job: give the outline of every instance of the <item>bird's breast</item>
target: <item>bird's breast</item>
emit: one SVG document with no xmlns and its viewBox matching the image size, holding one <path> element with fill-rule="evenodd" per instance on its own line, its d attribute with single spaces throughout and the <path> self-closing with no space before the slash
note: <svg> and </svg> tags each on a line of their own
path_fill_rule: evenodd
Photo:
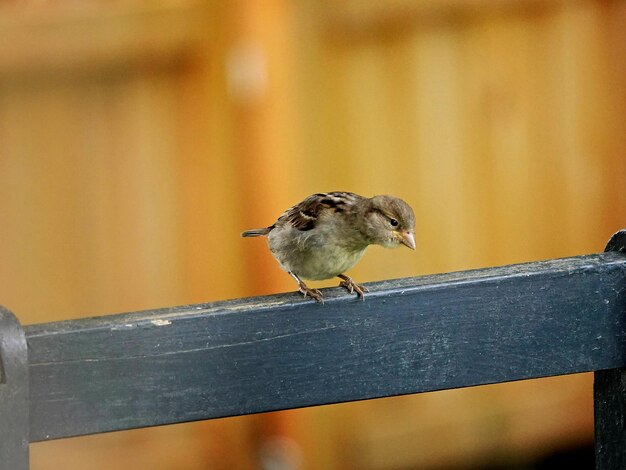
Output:
<svg viewBox="0 0 626 470">
<path fill-rule="evenodd" d="M 343 247 L 330 244 L 320 247 L 310 256 L 306 256 L 301 259 L 298 266 L 294 268 L 297 274 L 305 279 L 320 280 L 332 278 L 352 268 L 359 260 L 366 249 L 362 249 L 358 251 L 348 250 Z"/>
<path fill-rule="evenodd" d="M 353 243 L 342 237 L 329 236 L 322 231 L 298 232 L 300 231 L 286 230 L 272 231 L 268 239 L 271 252 L 285 270 L 293 272 L 303 279 L 316 280 L 330 279 L 348 270 L 358 262 L 367 247 L 365 243 Z"/>
</svg>

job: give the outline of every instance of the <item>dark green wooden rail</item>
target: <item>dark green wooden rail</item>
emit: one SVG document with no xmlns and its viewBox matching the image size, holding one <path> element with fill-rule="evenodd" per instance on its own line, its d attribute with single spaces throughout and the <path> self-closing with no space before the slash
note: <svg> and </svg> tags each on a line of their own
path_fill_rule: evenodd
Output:
<svg viewBox="0 0 626 470">
<path fill-rule="evenodd" d="M 0 458 L 11 470 L 28 468 L 28 442 L 228 416 L 589 371 L 596 371 L 595 403 L 596 421 L 596 460 L 598 469 L 626 468 L 625 391 L 626 340 L 626 230 L 613 236 L 605 253 L 487 269 L 372 283 L 365 303 L 339 289 L 328 289 L 325 305 L 303 300 L 298 293 L 252 298 L 21 327 L 8 310 L 0 311 Z"/>
</svg>

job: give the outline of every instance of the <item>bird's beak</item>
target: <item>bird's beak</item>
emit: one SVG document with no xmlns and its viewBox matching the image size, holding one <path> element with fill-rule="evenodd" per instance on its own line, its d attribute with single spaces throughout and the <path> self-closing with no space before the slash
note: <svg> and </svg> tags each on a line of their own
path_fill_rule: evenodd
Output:
<svg viewBox="0 0 626 470">
<path fill-rule="evenodd" d="M 402 233 L 399 238 L 399 241 L 406 246 L 411 249 L 414 250 L 416 249 L 416 245 L 413 232 L 409 231 L 405 231 L 407 232 Z"/>
</svg>

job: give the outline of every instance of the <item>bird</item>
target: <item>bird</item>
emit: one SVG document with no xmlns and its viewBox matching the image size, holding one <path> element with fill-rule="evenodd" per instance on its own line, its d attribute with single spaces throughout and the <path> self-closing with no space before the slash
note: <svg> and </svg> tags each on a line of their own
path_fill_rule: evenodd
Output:
<svg viewBox="0 0 626 470">
<path fill-rule="evenodd" d="M 281 267 L 295 279 L 302 294 L 323 303 L 323 296 L 320 290 L 308 287 L 303 280 L 324 280 L 336 277 L 341 279 L 339 285 L 363 300 L 368 289 L 358 284 L 344 273 L 358 262 L 369 245 L 380 245 L 387 248 L 394 248 L 403 245 L 415 251 L 415 217 L 413 209 L 402 199 L 388 195 L 378 195 L 368 198 L 345 190 L 313 194 L 285 211 L 272 225 L 262 228 L 243 231 L 241 237 L 267 237 L 270 251 Z"/>
</svg>

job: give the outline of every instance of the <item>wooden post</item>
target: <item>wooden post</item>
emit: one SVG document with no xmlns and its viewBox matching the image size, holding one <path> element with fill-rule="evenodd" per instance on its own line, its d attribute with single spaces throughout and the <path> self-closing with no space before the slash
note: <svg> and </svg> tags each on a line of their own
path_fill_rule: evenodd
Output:
<svg viewBox="0 0 626 470">
<path fill-rule="evenodd" d="M 596 469 L 626 469 L 626 369 L 613 369 L 608 370 L 595 372 L 594 379 L 594 404 Z"/>
<path fill-rule="evenodd" d="M 29 466 L 29 459 L 28 446 L 29 442 L 28 383 L 28 370 L 27 347 L 24 332 L 14 315 L 9 311 L 0 306 L 0 468 L 15 470 L 27 470 Z"/>
<path fill-rule="evenodd" d="M 594 404 L 596 469 L 626 469 L 626 368 L 596 371 L 594 375 Z M 620 230 L 610 239 L 605 250 L 626 253 L 626 230 Z M 621 357 L 626 356 L 626 350 L 621 350 Z M 626 316 L 626 311 L 622 311 L 622 317 Z M 622 291 L 626 290 L 626 284 L 622 287 Z"/>
</svg>

